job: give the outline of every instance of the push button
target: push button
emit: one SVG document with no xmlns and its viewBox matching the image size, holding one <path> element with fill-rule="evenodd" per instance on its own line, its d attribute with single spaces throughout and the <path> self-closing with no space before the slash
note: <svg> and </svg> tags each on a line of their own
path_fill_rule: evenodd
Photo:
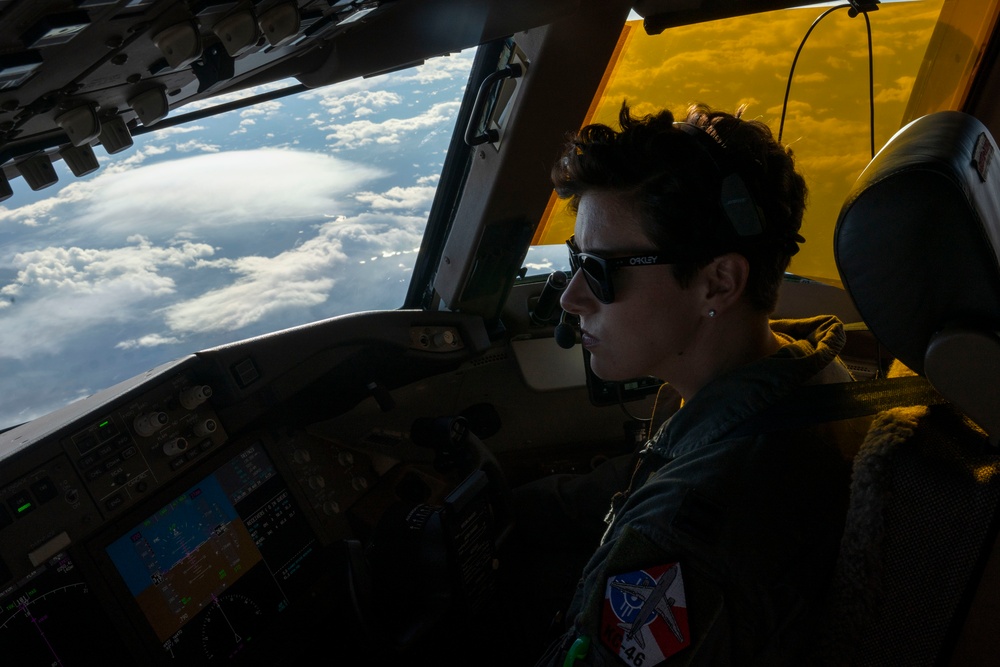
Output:
<svg viewBox="0 0 1000 667">
<path fill-rule="evenodd" d="M 85 469 L 89 468 L 101 460 L 96 453 L 91 453 L 79 459 L 78 464 L 81 469 Z"/>
<path fill-rule="evenodd" d="M 55 498 L 58 494 L 58 490 L 52 482 L 50 478 L 46 477 L 33 483 L 30 488 L 41 505 Z"/>
<path fill-rule="evenodd" d="M 13 512 L 15 517 L 20 517 L 29 513 L 36 508 L 29 492 L 25 490 L 7 499 L 7 503 Z"/>
<path fill-rule="evenodd" d="M 106 509 L 111 512 L 115 511 L 122 507 L 125 503 L 125 497 L 121 493 L 117 493 L 107 499 L 104 504 Z"/>
</svg>

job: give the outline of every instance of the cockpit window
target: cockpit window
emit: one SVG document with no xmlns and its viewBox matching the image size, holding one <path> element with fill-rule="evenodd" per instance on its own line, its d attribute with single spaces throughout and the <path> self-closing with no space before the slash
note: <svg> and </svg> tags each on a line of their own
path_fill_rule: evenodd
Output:
<svg viewBox="0 0 1000 667">
<path fill-rule="evenodd" d="M 98 146 L 100 169 L 76 179 L 63 161 L 55 162 L 58 184 L 33 192 L 21 178 L 10 182 L 14 193 L 0 209 L 0 429 L 20 423 L 190 352 L 345 313 L 402 306 L 474 54 L 471 50 L 431 60 L 419 67 L 288 96 L 135 136 L 133 148 L 111 155 Z M 246 97 L 296 83 L 292 81 L 243 93 Z M 211 103 L 232 102 L 231 95 Z M 197 111 L 188 105 L 179 114 Z"/>
<path fill-rule="evenodd" d="M 869 84 L 869 45 L 865 15 L 852 16 L 848 4 L 782 10 L 669 29 L 658 35 L 646 35 L 641 19 L 629 21 L 586 120 L 614 125 L 623 99 L 639 114 L 666 106 L 680 116 L 690 103 L 705 103 L 730 113 L 745 104 L 747 117 L 763 120 L 791 147 L 811 191 L 803 231 L 806 241 L 790 268 L 794 274 L 839 286 L 832 250 L 833 230 L 846 193 L 872 156 L 903 124 L 932 111 L 962 106 L 982 47 L 997 16 L 996 1 L 960 10 L 953 0 L 889 1 L 882 2 L 870 16 L 873 79 Z M 554 195 L 526 260 L 527 276 L 567 268 L 563 242 L 572 234 L 573 220 Z"/>
</svg>

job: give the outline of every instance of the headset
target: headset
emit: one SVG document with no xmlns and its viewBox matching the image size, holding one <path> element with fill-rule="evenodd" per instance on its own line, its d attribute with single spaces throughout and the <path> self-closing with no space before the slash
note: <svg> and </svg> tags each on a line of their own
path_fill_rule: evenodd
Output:
<svg viewBox="0 0 1000 667">
<path fill-rule="evenodd" d="M 675 122 L 674 127 L 692 137 L 714 166 L 718 174 L 720 184 L 719 205 L 725 219 L 738 239 L 749 240 L 763 236 L 767 230 L 764 213 L 755 200 L 743 177 L 732 167 L 724 146 L 702 128 L 687 122 Z"/>
</svg>

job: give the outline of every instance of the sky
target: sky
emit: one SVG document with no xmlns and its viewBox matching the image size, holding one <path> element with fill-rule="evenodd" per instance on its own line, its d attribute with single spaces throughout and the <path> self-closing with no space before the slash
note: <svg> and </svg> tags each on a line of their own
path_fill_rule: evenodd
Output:
<svg viewBox="0 0 1000 667">
<path fill-rule="evenodd" d="M 53 186 L 33 193 L 20 178 L 11 182 L 16 194 L 0 206 L 0 396 L 0 429 L 24 422 L 163 363 L 201 349 L 349 312 L 402 306 L 474 54 L 472 50 L 431 60 L 416 68 L 368 79 L 359 79 L 134 137 L 134 147 L 112 156 L 95 147 L 102 167 L 87 177 L 75 178 L 61 161 L 54 164 L 61 179 Z"/>
</svg>

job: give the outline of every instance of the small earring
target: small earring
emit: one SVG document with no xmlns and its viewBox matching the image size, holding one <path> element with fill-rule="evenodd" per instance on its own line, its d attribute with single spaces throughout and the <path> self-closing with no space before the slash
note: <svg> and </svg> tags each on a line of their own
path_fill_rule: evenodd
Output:
<svg viewBox="0 0 1000 667">
<path fill-rule="evenodd" d="M 708 312 L 708 317 L 710 318 L 714 318 L 718 312 L 714 309 L 710 309 Z"/>
</svg>

